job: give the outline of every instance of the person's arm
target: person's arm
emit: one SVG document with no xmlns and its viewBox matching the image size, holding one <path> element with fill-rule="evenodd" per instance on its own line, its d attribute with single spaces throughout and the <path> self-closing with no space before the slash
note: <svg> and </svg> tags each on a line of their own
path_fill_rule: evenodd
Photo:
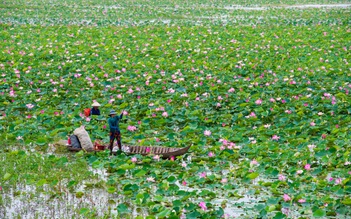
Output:
<svg viewBox="0 0 351 219">
<path fill-rule="evenodd" d="M 124 111 L 123 110 L 119 117 L 121 119 L 122 119 Z"/>
</svg>

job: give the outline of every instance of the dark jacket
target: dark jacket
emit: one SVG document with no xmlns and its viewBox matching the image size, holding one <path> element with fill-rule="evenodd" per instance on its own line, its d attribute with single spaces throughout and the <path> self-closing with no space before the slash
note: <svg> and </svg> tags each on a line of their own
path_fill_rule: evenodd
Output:
<svg viewBox="0 0 351 219">
<path fill-rule="evenodd" d="M 90 112 L 90 115 L 100 115 L 100 110 L 98 109 L 96 109 L 93 107 Z"/>
</svg>

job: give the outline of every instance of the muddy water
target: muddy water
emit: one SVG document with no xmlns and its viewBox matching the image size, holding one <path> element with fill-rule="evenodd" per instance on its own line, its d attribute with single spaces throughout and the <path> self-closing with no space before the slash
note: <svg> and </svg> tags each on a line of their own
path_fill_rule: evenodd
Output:
<svg viewBox="0 0 351 219">
<path fill-rule="evenodd" d="M 117 195 L 113 195 L 106 192 L 106 189 L 102 188 L 86 188 L 85 183 L 91 184 L 93 182 L 86 181 L 81 184 L 74 191 L 70 191 L 66 188 L 58 188 L 55 190 L 44 185 L 42 188 L 30 185 L 17 185 L 16 188 L 3 193 L 0 214 L 0 218 L 6 218 L 10 219 L 15 218 L 36 218 L 77 218 L 81 216 L 80 211 L 85 208 L 88 209 L 96 209 L 96 216 L 102 217 L 104 215 L 117 215 L 117 211 L 114 210 L 117 204 L 113 203 L 110 204 L 110 200 L 118 200 Z M 106 180 L 107 176 L 105 172 L 101 170 L 93 170 L 94 173 L 98 174 L 101 180 Z M 81 193 L 82 197 L 77 196 L 76 193 Z"/>
<path fill-rule="evenodd" d="M 298 5 L 284 6 L 284 8 L 296 8 L 300 9 L 311 8 L 344 8 L 351 7 L 351 4 L 308 4 L 304 5 Z"/>
<path fill-rule="evenodd" d="M 86 181 L 73 190 L 65 188 L 54 190 L 48 186 L 38 187 L 30 185 L 16 185 L 18 187 L 2 194 L 2 210 L 0 210 L 0 218 L 6 218 L 10 219 L 19 217 L 24 218 L 78 218 L 82 216 L 80 212 L 86 209 L 97 209 L 93 212 L 94 217 L 102 217 L 108 215 L 108 217 L 113 217 L 117 216 L 116 206 L 124 199 L 117 195 L 108 193 L 105 188 L 90 188 L 86 187 L 86 183 L 92 184 L 92 181 Z M 223 198 L 224 195 L 217 194 L 217 198 L 207 201 L 218 207 L 225 202 L 224 212 L 230 218 L 247 214 L 242 208 L 252 207 L 262 199 L 249 195 L 246 189 L 240 189 L 236 191 L 242 198 Z M 93 169 L 89 169 L 98 176 L 98 180 L 107 181 L 109 176 L 104 169 Z M 196 190 L 200 192 L 202 188 L 192 188 L 184 186 L 178 182 L 176 183 L 181 190 L 190 191 Z M 148 215 L 146 212 L 138 212 L 134 208 L 133 213 L 134 216 L 142 214 Z M 193 203 L 204 201 L 194 197 Z M 81 192 L 84 196 L 80 197 L 76 196 L 77 192 Z M 226 175 L 228 172 L 224 170 L 223 175 Z M 158 188 L 154 187 L 155 191 Z"/>
<path fill-rule="evenodd" d="M 346 8 L 351 7 L 351 3 L 349 4 L 312 4 L 298 5 L 294 5 L 274 6 L 260 6 L 250 7 L 246 6 L 236 5 L 227 6 L 223 7 L 223 9 L 230 10 L 238 10 L 255 11 L 259 11 L 271 9 L 285 9 L 283 8 L 290 9 L 299 9 L 318 8 Z"/>
<path fill-rule="evenodd" d="M 69 191 L 65 191 L 62 193 L 54 193 L 53 191 L 37 192 L 35 186 L 21 186 L 15 190 L 11 190 L 3 195 L 3 200 L 4 212 L 0 213 L 0 218 L 16 218 L 19 216 L 22 218 L 34 218 L 38 217 L 51 218 L 66 218 L 79 217 L 79 210 L 85 208 L 90 209 L 95 208 L 100 210 L 97 212 L 98 216 L 102 212 L 108 212 L 108 206 L 109 194 L 103 189 L 91 189 L 85 192 L 82 198 L 75 197 L 75 193 L 70 193 Z"/>
</svg>

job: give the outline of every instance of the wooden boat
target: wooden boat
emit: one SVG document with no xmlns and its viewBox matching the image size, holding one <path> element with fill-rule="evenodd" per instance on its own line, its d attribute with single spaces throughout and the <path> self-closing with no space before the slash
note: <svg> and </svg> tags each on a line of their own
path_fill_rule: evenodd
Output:
<svg viewBox="0 0 351 219">
<path fill-rule="evenodd" d="M 67 146 L 67 149 L 72 152 L 78 152 L 84 149 L 80 148 L 75 148 L 71 146 Z M 100 150 L 102 149 L 96 149 L 92 150 L 97 152 L 98 151 L 102 151 L 105 149 Z M 93 151 L 89 151 L 87 152 L 91 152 Z"/>
<path fill-rule="evenodd" d="M 184 147 L 182 148 L 164 147 L 154 146 L 123 146 L 127 148 L 127 150 L 123 152 L 129 155 L 138 154 L 144 155 L 142 156 L 149 155 L 158 155 L 165 159 L 180 156 L 188 152 L 188 151 L 191 146 Z M 68 150 L 73 152 L 77 152 L 82 150 L 82 148 L 74 148 L 70 146 L 68 146 Z M 96 149 L 93 151 L 102 151 L 103 149 L 101 148 L 100 149 Z M 116 154 L 116 152 L 113 153 Z"/>
<path fill-rule="evenodd" d="M 181 148 L 166 147 L 152 146 L 127 146 L 129 147 L 129 151 L 127 151 L 124 153 L 131 155 L 135 154 L 148 155 L 152 154 L 153 155 L 158 155 L 163 157 L 161 158 L 174 158 L 178 156 L 182 155 L 188 152 L 188 151 L 191 146 L 189 146 Z"/>
</svg>

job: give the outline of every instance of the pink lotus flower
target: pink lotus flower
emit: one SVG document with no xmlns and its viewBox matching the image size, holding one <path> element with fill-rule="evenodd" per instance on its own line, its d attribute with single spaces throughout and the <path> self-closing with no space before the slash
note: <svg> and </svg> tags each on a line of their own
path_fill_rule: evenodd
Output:
<svg viewBox="0 0 351 219">
<path fill-rule="evenodd" d="M 137 158 L 136 157 L 132 157 L 131 160 L 133 163 L 137 162 Z"/>
<path fill-rule="evenodd" d="M 187 184 L 186 180 L 185 182 L 184 180 L 182 183 L 183 186 L 186 186 Z"/>
<path fill-rule="evenodd" d="M 273 135 L 272 138 L 272 140 L 275 140 L 277 141 L 281 138 L 279 136 L 275 135 Z"/>
<path fill-rule="evenodd" d="M 286 202 L 291 200 L 290 196 L 286 194 L 284 194 L 283 197 L 284 201 Z"/>
<path fill-rule="evenodd" d="M 301 203 L 305 203 L 307 201 L 304 199 L 299 199 L 298 202 Z"/>
<path fill-rule="evenodd" d="M 221 183 L 227 183 L 228 182 L 227 178 L 222 178 Z"/>
<path fill-rule="evenodd" d="M 159 161 L 160 160 L 160 156 L 159 155 L 155 155 L 153 158 L 154 160 Z"/>
<path fill-rule="evenodd" d="M 310 170 L 311 168 L 310 169 L 311 165 L 310 164 L 306 164 L 304 167 L 305 170 Z"/>
<path fill-rule="evenodd" d="M 262 100 L 260 99 L 256 100 L 255 102 L 257 105 L 261 105 L 262 104 Z"/>
<path fill-rule="evenodd" d="M 207 130 L 205 130 L 204 133 L 205 136 L 210 136 L 211 135 L 211 131 Z"/>
<path fill-rule="evenodd" d="M 200 178 L 206 178 L 207 175 L 206 172 L 202 172 L 201 174 L 200 172 Z"/>
<path fill-rule="evenodd" d="M 155 182 L 155 181 L 154 177 L 148 177 L 146 180 L 149 182 Z"/>
<path fill-rule="evenodd" d="M 342 183 L 342 178 L 337 178 L 335 181 L 335 185 L 338 185 Z"/>
<path fill-rule="evenodd" d="M 249 163 L 252 165 L 257 165 L 259 163 L 254 159 Z"/>
<path fill-rule="evenodd" d="M 203 211 L 206 211 L 207 209 L 205 202 L 200 202 L 199 205 Z"/>
<path fill-rule="evenodd" d="M 309 150 L 312 151 L 313 151 L 314 148 L 316 148 L 316 145 L 312 144 L 310 145 L 308 145 Z"/>
<path fill-rule="evenodd" d="M 287 178 L 283 175 L 281 173 L 278 177 L 279 180 L 281 181 L 285 181 L 286 179 Z"/>
<path fill-rule="evenodd" d="M 164 117 L 168 117 L 168 113 L 167 112 L 163 112 L 162 115 Z"/>
<path fill-rule="evenodd" d="M 150 153 L 150 148 L 148 146 L 146 149 L 146 153 Z"/>
<path fill-rule="evenodd" d="M 313 121 L 312 123 L 311 121 L 310 126 L 315 126 L 316 125 Z"/>
<path fill-rule="evenodd" d="M 187 165 L 184 161 L 182 164 L 182 167 L 186 167 Z"/>
<path fill-rule="evenodd" d="M 91 120 L 90 116 L 89 118 L 88 116 L 86 119 L 87 122 L 90 122 Z"/>
<path fill-rule="evenodd" d="M 132 132 L 137 130 L 138 129 L 134 126 L 128 126 L 127 130 Z"/>
<path fill-rule="evenodd" d="M 214 157 L 216 155 L 212 152 L 209 152 L 208 155 L 210 157 Z"/>
<path fill-rule="evenodd" d="M 322 136 L 322 139 L 324 139 L 328 136 L 326 134 L 322 134 L 321 138 Z"/>
<path fill-rule="evenodd" d="M 29 109 L 31 109 L 35 106 L 32 104 L 26 104 L 26 107 Z"/>
</svg>

